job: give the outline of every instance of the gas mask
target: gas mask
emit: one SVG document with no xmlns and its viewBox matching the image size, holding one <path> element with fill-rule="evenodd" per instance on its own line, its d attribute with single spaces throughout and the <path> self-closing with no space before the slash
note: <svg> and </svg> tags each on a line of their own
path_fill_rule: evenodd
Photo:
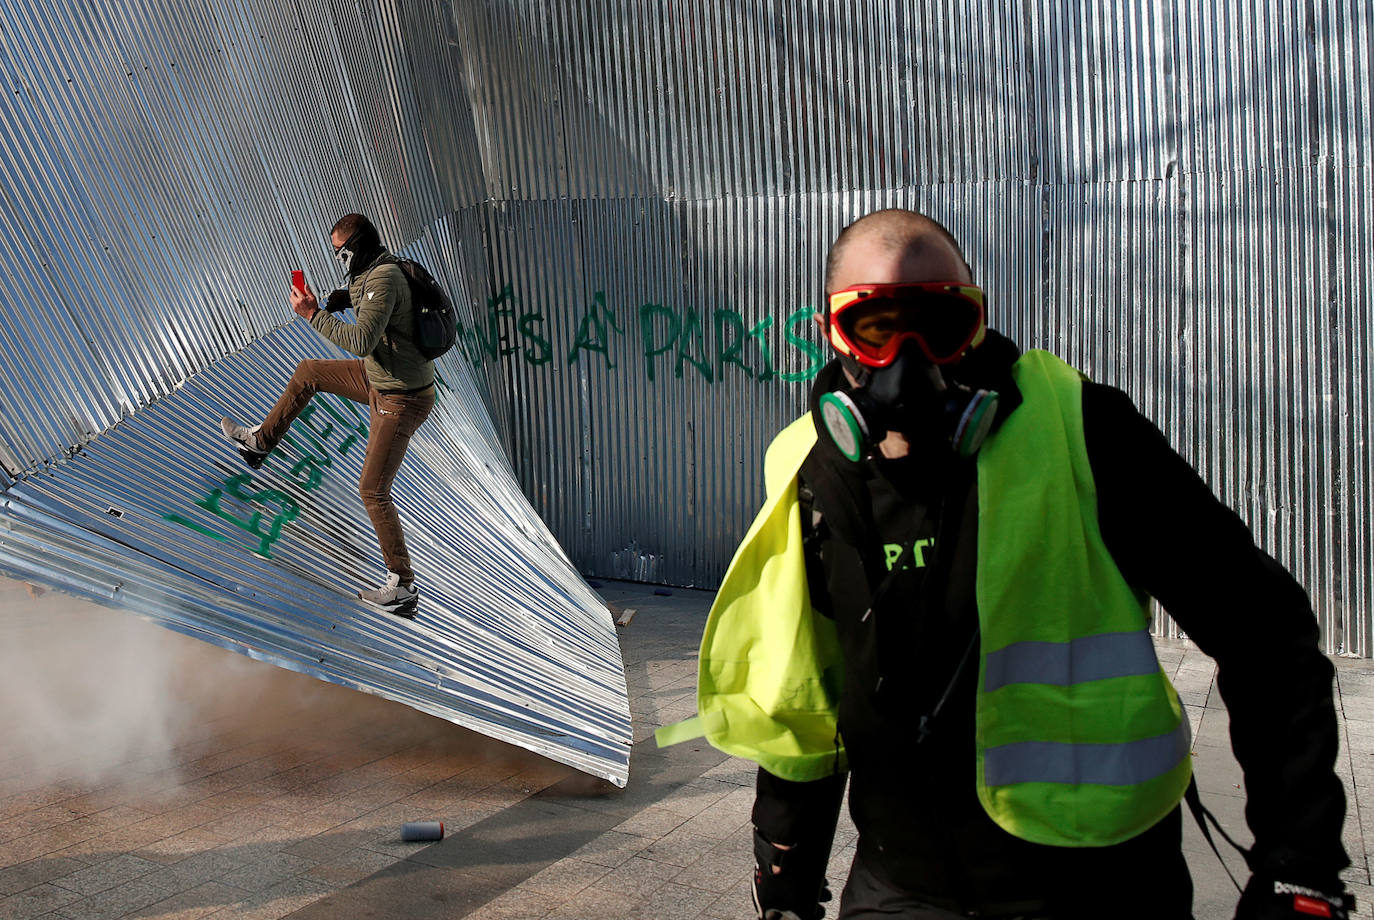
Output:
<svg viewBox="0 0 1374 920">
<path fill-rule="evenodd" d="M 859 386 L 825 393 L 818 403 L 824 428 L 843 455 L 854 463 L 874 455 L 878 444 L 891 432 L 900 432 L 912 442 L 935 441 L 945 443 L 960 457 L 972 457 L 977 452 L 992 427 L 998 403 L 998 393 L 948 381 L 939 366 L 927 362 L 914 347 L 908 346 L 885 368 L 863 368 Z"/>
<path fill-rule="evenodd" d="M 946 443 L 960 457 L 974 456 L 994 423 L 998 397 L 994 391 L 972 390 L 946 374 L 966 352 L 982 343 L 986 330 L 982 290 L 973 284 L 957 282 L 920 282 L 858 285 L 830 294 L 822 326 L 856 385 L 822 395 L 819 408 L 823 425 L 842 454 L 855 463 L 872 455 L 889 432 L 899 432 L 914 444 Z"/>
</svg>

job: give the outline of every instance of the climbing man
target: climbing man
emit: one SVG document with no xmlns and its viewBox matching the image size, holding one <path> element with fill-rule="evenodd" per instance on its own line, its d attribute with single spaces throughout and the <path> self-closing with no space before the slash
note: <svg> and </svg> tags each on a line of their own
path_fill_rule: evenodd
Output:
<svg viewBox="0 0 1374 920">
<path fill-rule="evenodd" d="M 332 292 L 322 310 L 311 286 L 290 291 L 292 309 L 326 339 L 359 358 L 338 360 L 301 360 L 276 405 L 261 424 L 248 428 L 225 416 L 220 426 L 252 469 L 260 467 L 317 391 L 330 392 L 370 407 L 370 431 L 359 487 L 360 496 L 375 530 L 389 575 L 381 588 L 360 591 L 358 597 L 389 613 L 410 617 L 417 612 L 419 593 L 391 488 L 413 434 L 427 418 L 435 402 L 434 365 L 419 352 L 411 339 L 414 326 L 411 295 L 407 277 L 381 242 L 375 226 L 362 214 L 347 214 L 334 225 L 330 235 L 336 258 L 348 278 L 349 287 Z M 352 306 L 357 322 L 344 323 L 332 315 Z"/>
</svg>

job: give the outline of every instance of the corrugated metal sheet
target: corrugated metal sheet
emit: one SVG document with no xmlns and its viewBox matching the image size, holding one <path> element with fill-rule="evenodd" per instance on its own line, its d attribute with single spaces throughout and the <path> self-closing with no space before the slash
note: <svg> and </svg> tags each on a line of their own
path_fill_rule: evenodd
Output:
<svg viewBox="0 0 1374 920">
<path fill-rule="evenodd" d="M 42 322 L 4 350 L 0 386 L 0 444 L 12 469 L 36 469 L 286 320 L 277 292 L 283 260 L 328 274 L 318 223 L 353 207 L 378 215 L 391 239 L 413 241 L 444 269 L 467 309 L 462 354 L 528 498 L 583 572 L 711 587 L 760 500 L 762 445 L 802 405 L 818 339 L 804 316 L 817 299 L 824 251 L 842 225 L 876 206 L 923 207 L 957 232 L 988 289 L 995 324 L 1026 346 L 1046 347 L 1127 391 L 1312 593 L 1330 651 L 1371 654 L 1370 322 L 1374 304 L 1370 142 L 1374 7 L 1358 0 L 987 4 L 975 0 L 697 3 L 519 0 L 207 5 L 51 12 L 0 0 L 7 93 L 0 105 L 0 180 L 0 273 Z M 167 305 L 189 301 L 203 308 L 182 320 Z M 232 319 L 203 305 L 241 302 Z"/>
</svg>

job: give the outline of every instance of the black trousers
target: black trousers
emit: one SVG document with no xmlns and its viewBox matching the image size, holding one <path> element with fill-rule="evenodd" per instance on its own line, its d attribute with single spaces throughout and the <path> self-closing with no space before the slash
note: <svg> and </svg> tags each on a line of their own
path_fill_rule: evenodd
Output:
<svg viewBox="0 0 1374 920">
<path fill-rule="evenodd" d="M 864 848 L 860 847 L 857 853 L 841 897 L 838 920 L 877 920 L 881 918 L 907 920 L 962 920 L 970 915 L 953 909 L 937 906 L 892 886 L 879 877 L 864 858 Z M 978 913 L 978 917 L 996 917 L 1005 920 L 1055 920 L 1036 905 L 1003 905 L 1004 909 L 1017 912 Z"/>
<path fill-rule="evenodd" d="M 975 907 L 936 902 L 893 885 L 880 873 L 874 851 L 860 839 L 848 880 L 841 895 L 838 920 L 958 920 L 969 917 L 994 920 L 1192 920 L 1192 884 L 1184 856 L 1175 844 L 1165 854 L 1158 845 L 1162 840 L 1181 841 L 1181 809 L 1177 808 L 1152 829 L 1152 841 L 1129 842 L 1091 854 L 1083 851 L 1066 851 L 1066 862 L 1074 868 L 1049 881 L 1043 898 L 1022 903 L 980 904 Z M 1139 860 L 1111 860 L 1112 852 L 1134 851 Z M 1130 874 L 1120 871 L 1133 864 L 1140 874 Z"/>
</svg>

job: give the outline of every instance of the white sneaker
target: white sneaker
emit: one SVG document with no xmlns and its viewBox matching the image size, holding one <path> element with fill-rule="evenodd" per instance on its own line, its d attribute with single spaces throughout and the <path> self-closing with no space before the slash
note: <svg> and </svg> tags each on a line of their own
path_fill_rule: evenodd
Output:
<svg viewBox="0 0 1374 920">
<path fill-rule="evenodd" d="M 261 424 L 250 428 L 241 426 L 230 417 L 226 416 L 221 421 L 221 428 L 224 435 L 235 444 L 240 454 L 248 465 L 254 469 L 260 469 L 268 455 L 268 451 L 262 449 L 258 434 Z"/>
<path fill-rule="evenodd" d="M 358 597 L 386 612 L 405 617 L 414 617 L 418 606 L 418 591 L 413 584 L 402 587 L 400 583 L 400 576 L 395 573 L 389 573 L 385 585 L 380 588 L 360 591 Z"/>
</svg>

